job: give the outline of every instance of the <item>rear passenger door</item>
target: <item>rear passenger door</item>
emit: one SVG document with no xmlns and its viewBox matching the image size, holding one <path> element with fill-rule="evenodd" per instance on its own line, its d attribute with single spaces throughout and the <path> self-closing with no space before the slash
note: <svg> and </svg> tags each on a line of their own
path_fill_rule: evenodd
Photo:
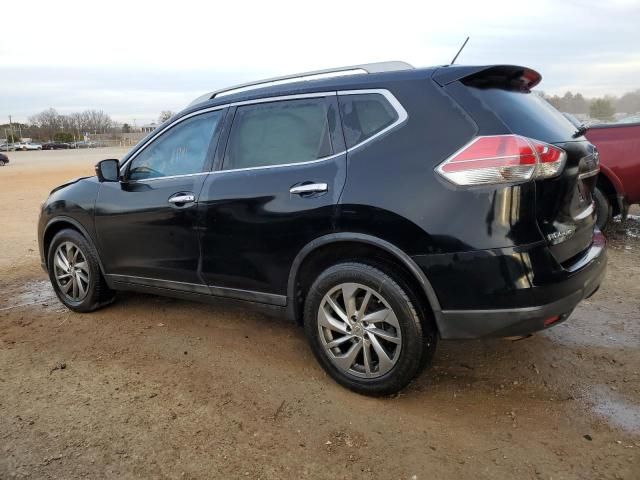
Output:
<svg viewBox="0 0 640 480">
<path fill-rule="evenodd" d="M 334 212 L 345 182 L 346 170 L 346 156 L 335 91 L 242 103 L 232 112 L 233 118 L 225 148 L 216 160 L 216 171 L 207 177 L 200 196 L 199 206 L 201 222 L 202 276 L 214 295 L 218 295 L 273 304 L 284 305 L 289 268 L 301 248 L 316 237 L 332 231 Z"/>
</svg>

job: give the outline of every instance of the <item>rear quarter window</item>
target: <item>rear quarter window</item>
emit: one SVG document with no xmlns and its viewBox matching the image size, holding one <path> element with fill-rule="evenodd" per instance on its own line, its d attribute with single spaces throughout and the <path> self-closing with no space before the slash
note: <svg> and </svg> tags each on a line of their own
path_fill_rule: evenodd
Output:
<svg viewBox="0 0 640 480">
<path fill-rule="evenodd" d="M 373 93 L 371 94 L 354 94 L 340 95 L 339 100 L 345 138 L 347 149 L 375 135 L 391 125 L 399 119 L 398 114 L 388 101 L 383 94 Z"/>
</svg>

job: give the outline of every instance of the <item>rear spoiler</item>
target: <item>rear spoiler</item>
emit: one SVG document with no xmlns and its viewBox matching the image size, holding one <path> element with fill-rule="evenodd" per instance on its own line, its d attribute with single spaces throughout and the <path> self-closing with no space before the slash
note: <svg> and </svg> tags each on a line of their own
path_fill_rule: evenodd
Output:
<svg viewBox="0 0 640 480">
<path fill-rule="evenodd" d="M 528 91 L 540 83 L 542 77 L 537 71 L 523 66 L 507 65 L 479 66 L 457 66 L 453 65 L 438 68 L 432 75 L 432 79 L 441 86 L 445 86 L 456 81 L 460 81 L 466 85 L 473 86 L 479 88 L 501 88 L 509 90 Z"/>
</svg>

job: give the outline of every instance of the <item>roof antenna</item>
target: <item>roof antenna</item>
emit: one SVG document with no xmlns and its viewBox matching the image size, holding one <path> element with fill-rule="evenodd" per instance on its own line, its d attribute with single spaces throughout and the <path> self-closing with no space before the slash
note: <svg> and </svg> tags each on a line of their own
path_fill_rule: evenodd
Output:
<svg viewBox="0 0 640 480">
<path fill-rule="evenodd" d="M 466 39 L 451 62 L 450 65 L 453 65 L 460 54 L 466 45 L 469 40 L 470 37 L 468 36 L 467 35 Z"/>
</svg>

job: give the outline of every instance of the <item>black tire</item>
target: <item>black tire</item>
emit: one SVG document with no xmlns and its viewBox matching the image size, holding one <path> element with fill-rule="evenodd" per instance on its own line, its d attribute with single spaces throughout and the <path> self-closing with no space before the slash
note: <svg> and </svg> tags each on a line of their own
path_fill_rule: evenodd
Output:
<svg viewBox="0 0 640 480">
<path fill-rule="evenodd" d="M 116 293 L 108 288 L 100 269 L 97 253 L 91 243 L 77 231 L 72 229 L 64 229 L 57 233 L 52 240 L 47 255 L 47 264 L 50 281 L 59 300 L 68 308 L 76 312 L 86 313 L 96 310 L 112 302 Z M 78 248 L 85 259 L 88 273 L 88 283 L 85 296 L 75 301 L 68 297 L 63 291 L 56 277 L 55 254 L 59 247 L 68 242 Z"/>
<path fill-rule="evenodd" d="M 437 332 L 433 322 L 426 318 L 421 318 L 424 314 L 417 298 L 407 286 L 401 287 L 404 283 L 401 277 L 393 273 L 391 269 L 359 263 L 350 262 L 334 265 L 321 273 L 310 288 L 305 298 L 304 313 L 304 323 L 306 336 L 313 352 L 322 367 L 336 382 L 357 393 L 369 395 L 386 395 L 396 393 L 406 386 L 430 361 L 434 354 L 437 342 Z M 334 290 L 337 286 L 352 283 L 359 284 L 369 288 L 384 299 L 395 315 L 401 334 L 400 350 L 393 366 L 389 371 L 374 378 L 366 378 L 352 374 L 335 365 L 323 343 L 319 326 L 319 312 L 326 294 Z"/>
<path fill-rule="evenodd" d="M 0 160 L 0 166 L 5 166 L 6 162 L 4 160 Z"/>
<path fill-rule="evenodd" d="M 593 195 L 595 204 L 596 212 L 596 223 L 598 227 L 601 231 L 605 231 L 612 218 L 612 211 L 613 209 L 611 203 L 605 193 L 598 187 L 595 187 Z"/>
</svg>

